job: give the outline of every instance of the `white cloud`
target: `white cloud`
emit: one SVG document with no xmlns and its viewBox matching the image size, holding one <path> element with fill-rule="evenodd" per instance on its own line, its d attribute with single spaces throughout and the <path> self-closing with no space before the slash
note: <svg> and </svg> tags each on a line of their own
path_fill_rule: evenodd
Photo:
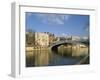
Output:
<svg viewBox="0 0 100 80">
<path fill-rule="evenodd" d="M 66 20 L 67 21 L 69 19 L 70 15 L 64 15 L 52 14 L 36 14 L 36 15 L 43 23 L 54 24 L 64 24 Z"/>
</svg>

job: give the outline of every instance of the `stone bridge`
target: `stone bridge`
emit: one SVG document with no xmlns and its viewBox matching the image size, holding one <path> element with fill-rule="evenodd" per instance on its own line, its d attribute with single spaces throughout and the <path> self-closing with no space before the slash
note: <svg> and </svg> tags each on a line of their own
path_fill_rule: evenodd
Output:
<svg viewBox="0 0 100 80">
<path fill-rule="evenodd" d="M 89 42 L 83 41 L 75 41 L 69 40 L 71 41 L 67 40 L 65 41 L 57 41 L 53 43 L 50 47 L 51 50 L 55 51 L 56 50 L 57 51 L 59 46 L 62 45 L 70 44 L 73 45 L 81 44 L 82 45 L 89 46 Z"/>
</svg>

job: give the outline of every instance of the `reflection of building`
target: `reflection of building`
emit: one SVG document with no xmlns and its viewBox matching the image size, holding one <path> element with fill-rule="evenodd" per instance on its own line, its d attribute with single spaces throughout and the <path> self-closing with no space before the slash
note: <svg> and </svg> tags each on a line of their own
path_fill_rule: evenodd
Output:
<svg viewBox="0 0 100 80">
<path fill-rule="evenodd" d="M 45 66 L 49 64 L 50 53 L 49 55 L 48 51 L 38 51 L 35 55 L 35 66 Z"/>
<path fill-rule="evenodd" d="M 43 51 L 37 50 L 39 51 L 30 51 L 26 52 L 26 65 L 27 67 L 40 66 L 45 66 L 49 64 L 50 55 L 48 51 L 42 50 Z"/>
<path fill-rule="evenodd" d="M 37 32 L 35 34 L 35 45 L 42 46 L 48 46 L 49 44 L 49 35 L 47 33 Z"/>
</svg>

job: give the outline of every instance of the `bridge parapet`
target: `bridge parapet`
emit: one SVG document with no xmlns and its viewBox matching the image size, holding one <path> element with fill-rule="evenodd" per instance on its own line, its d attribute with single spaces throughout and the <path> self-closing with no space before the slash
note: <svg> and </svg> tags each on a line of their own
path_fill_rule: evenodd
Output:
<svg viewBox="0 0 100 80">
<path fill-rule="evenodd" d="M 85 41 L 75 41 L 71 40 L 68 40 L 64 41 L 58 41 L 54 42 L 51 46 L 50 44 L 51 49 L 52 47 L 64 44 L 85 44 Z M 87 44 L 86 45 L 87 47 Z"/>
</svg>

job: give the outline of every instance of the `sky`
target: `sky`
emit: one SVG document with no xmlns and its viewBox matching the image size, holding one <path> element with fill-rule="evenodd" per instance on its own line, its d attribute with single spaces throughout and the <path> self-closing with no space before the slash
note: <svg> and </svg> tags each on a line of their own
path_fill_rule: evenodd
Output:
<svg viewBox="0 0 100 80">
<path fill-rule="evenodd" d="M 29 30 L 30 29 L 37 32 L 49 32 L 55 34 L 55 36 L 66 36 L 64 35 L 68 36 L 66 35 L 71 36 L 69 35 L 74 36 L 88 36 L 89 32 L 89 15 L 82 15 L 76 14 L 78 15 L 74 14 L 61 14 L 55 13 L 57 14 L 53 13 L 38 13 L 30 12 L 26 12 L 25 15 L 26 21 L 25 19 L 26 25 L 26 30 Z"/>
</svg>

